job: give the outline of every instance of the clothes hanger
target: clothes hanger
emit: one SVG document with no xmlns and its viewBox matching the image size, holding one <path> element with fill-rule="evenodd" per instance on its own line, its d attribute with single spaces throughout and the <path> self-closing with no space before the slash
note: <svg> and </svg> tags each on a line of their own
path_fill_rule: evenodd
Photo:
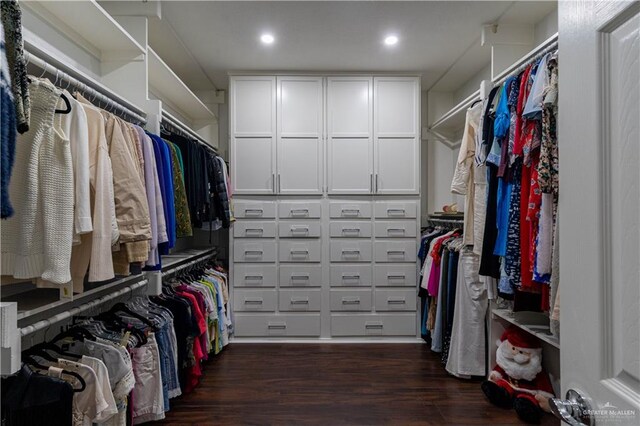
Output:
<svg viewBox="0 0 640 426">
<path fill-rule="evenodd" d="M 76 393 L 84 391 L 86 388 L 86 383 L 84 379 L 77 373 L 69 370 L 62 369 L 61 373 L 67 375 L 71 376 L 77 379 L 81 386 L 79 389 L 73 389 L 73 392 Z M 49 367 L 38 363 L 37 361 L 30 356 L 28 356 L 22 361 L 26 364 L 30 366 L 35 367 L 40 370 L 49 371 Z"/>
</svg>

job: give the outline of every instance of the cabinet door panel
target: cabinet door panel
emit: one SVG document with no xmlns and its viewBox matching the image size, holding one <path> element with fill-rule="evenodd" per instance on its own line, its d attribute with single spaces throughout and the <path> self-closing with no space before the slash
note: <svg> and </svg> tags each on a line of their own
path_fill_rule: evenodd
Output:
<svg viewBox="0 0 640 426">
<path fill-rule="evenodd" d="M 279 123 L 278 134 L 281 138 L 296 137 L 304 137 L 317 138 L 321 136 L 323 123 L 322 110 L 323 102 L 321 77 L 312 77 L 292 76 L 290 77 L 278 77 L 278 119 Z"/>
<path fill-rule="evenodd" d="M 372 77 L 330 77 L 328 80 L 327 103 L 329 135 L 335 137 L 370 137 L 372 132 Z"/>
<path fill-rule="evenodd" d="M 419 86 L 417 78 L 409 77 L 376 77 L 374 81 L 375 90 L 374 95 L 375 108 L 374 113 L 375 132 L 377 137 L 417 137 L 419 129 L 418 119 L 419 115 Z"/>
<path fill-rule="evenodd" d="M 278 176 L 277 177 L 278 193 L 285 194 L 318 194 L 322 193 L 322 151 L 320 138 L 279 138 L 278 142 L 277 157 Z"/>
<path fill-rule="evenodd" d="M 275 177 L 273 161 L 273 138 L 233 138 L 232 143 L 232 164 L 231 171 L 235 194 L 272 194 L 274 191 L 274 183 Z"/>
<path fill-rule="evenodd" d="M 419 151 L 417 138 L 379 138 L 376 143 L 376 180 L 375 185 L 376 193 L 381 194 L 419 194 Z"/>
<path fill-rule="evenodd" d="M 244 136 L 273 136 L 275 132 L 276 102 L 276 85 L 275 77 L 263 76 L 233 77 L 231 81 L 232 104 L 231 117 L 231 135 L 237 137 Z"/>
<path fill-rule="evenodd" d="M 372 190 L 372 176 L 373 170 L 372 165 L 373 151 L 370 139 L 362 138 L 331 138 L 329 141 L 329 157 L 328 161 L 329 177 L 329 192 L 333 194 L 370 194 Z"/>
</svg>

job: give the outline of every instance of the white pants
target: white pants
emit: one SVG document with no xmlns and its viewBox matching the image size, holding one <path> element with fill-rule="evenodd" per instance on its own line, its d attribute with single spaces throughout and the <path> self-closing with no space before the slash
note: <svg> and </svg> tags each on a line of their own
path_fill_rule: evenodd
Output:
<svg viewBox="0 0 640 426">
<path fill-rule="evenodd" d="M 485 318 L 488 305 L 486 284 L 479 276 L 480 257 L 467 249 L 460 253 L 458 268 L 454 314 L 452 333 L 446 369 L 450 373 L 456 376 L 482 376 L 486 375 L 485 360 Z"/>
</svg>

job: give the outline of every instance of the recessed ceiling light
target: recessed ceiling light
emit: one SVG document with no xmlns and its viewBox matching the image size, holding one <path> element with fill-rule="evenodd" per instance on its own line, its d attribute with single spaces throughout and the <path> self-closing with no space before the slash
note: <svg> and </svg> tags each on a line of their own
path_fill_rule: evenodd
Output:
<svg viewBox="0 0 640 426">
<path fill-rule="evenodd" d="M 262 43 L 267 44 L 272 44 L 275 40 L 274 36 L 270 34 L 263 34 L 260 39 Z"/>
<path fill-rule="evenodd" d="M 394 35 L 388 35 L 384 40 L 385 45 L 390 46 L 397 44 L 398 40 L 398 37 Z"/>
</svg>

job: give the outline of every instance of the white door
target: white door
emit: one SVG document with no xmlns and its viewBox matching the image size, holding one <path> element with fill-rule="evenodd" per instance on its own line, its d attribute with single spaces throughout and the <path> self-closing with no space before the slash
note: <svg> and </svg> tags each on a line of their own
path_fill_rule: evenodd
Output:
<svg viewBox="0 0 640 426">
<path fill-rule="evenodd" d="M 277 174 L 276 181 L 278 194 L 321 194 L 323 186 L 323 147 L 322 143 L 323 133 L 323 82 L 321 77 L 286 76 L 277 78 L 278 118 L 277 135 Z"/>
<path fill-rule="evenodd" d="M 276 78 L 269 76 L 233 76 L 231 80 L 230 92 L 231 180 L 235 194 L 271 194 L 275 192 L 276 168 Z"/>
<path fill-rule="evenodd" d="M 560 319 L 562 400 L 569 388 L 582 393 L 589 401 L 597 424 L 640 425 L 640 111 L 640 3 L 579 0 L 575 2 L 559 2 L 559 140 L 561 193 L 559 207 L 560 245 Z"/>
<path fill-rule="evenodd" d="M 373 109 L 372 101 L 373 93 L 373 79 L 369 77 L 328 77 L 327 82 L 327 119 L 328 141 L 328 189 L 330 194 L 370 194 L 373 189 Z"/>
<path fill-rule="evenodd" d="M 414 77 L 375 77 L 374 82 L 374 192 L 380 194 L 419 194 L 419 163 L 420 159 L 419 144 L 419 102 L 420 88 L 418 78 Z"/>
</svg>

